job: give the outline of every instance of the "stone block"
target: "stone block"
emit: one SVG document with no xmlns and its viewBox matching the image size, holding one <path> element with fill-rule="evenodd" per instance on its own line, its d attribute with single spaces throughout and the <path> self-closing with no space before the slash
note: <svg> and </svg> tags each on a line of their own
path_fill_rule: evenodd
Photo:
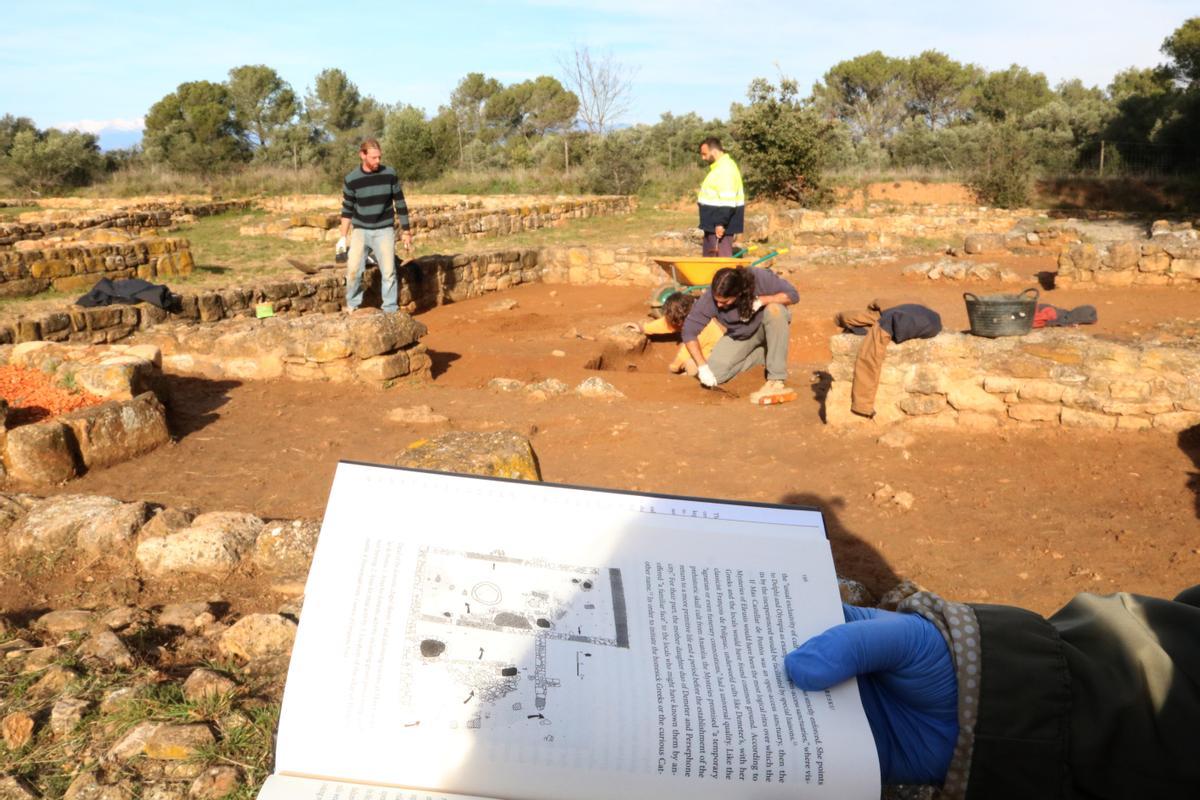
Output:
<svg viewBox="0 0 1200 800">
<path fill-rule="evenodd" d="M 254 544 L 263 526 L 262 521 L 252 515 L 229 512 L 213 512 L 197 516 L 189 527 L 164 537 L 144 539 L 137 547 L 136 558 L 142 569 L 155 577 L 183 574 L 218 576 L 228 574 L 237 566 L 243 556 Z"/>
<path fill-rule="evenodd" d="M 410 364 L 408 351 L 402 351 L 376 356 L 359 361 L 356 366 L 356 373 L 362 379 L 369 381 L 386 381 L 409 374 Z"/>
<path fill-rule="evenodd" d="M 1060 422 L 1065 427 L 1071 427 L 1106 430 L 1111 430 L 1116 427 L 1117 417 L 1096 412 L 1064 407 L 1061 411 Z"/>
<path fill-rule="evenodd" d="M 145 392 L 132 399 L 118 402 L 112 401 L 66 414 L 59 419 L 73 431 L 83 465 L 89 469 L 100 468 L 127 461 L 149 452 L 170 441 L 165 408 L 153 393 Z"/>
<path fill-rule="evenodd" d="M 1157 253 L 1142 255 L 1138 262 L 1138 268 L 1141 272 L 1150 273 L 1162 273 L 1167 271 L 1171 263 L 1171 257 L 1165 253 L 1159 252 Z"/>
<path fill-rule="evenodd" d="M 1200 256 L 1188 258 L 1177 258 L 1172 260 L 1169 271 L 1172 276 L 1177 277 L 1182 277 L 1194 280 L 1200 280 Z"/>
<path fill-rule="evenodd" d="M 1058 421 L 1063 407 L 1055 404 L 1039 403 L 1021 403 L 1009 406 L 1008 411 L 1009 417 L 1015 420 L 1025 422 Z"/>
<path fill-rule="evenodd" d="M 986 414 L 1003 414 L 1006 406 L 1002 399 L 980 387 L 975 380 L 950 382 L 946 387 L 946 397 L 949 404 L 960 412 L 980 412 Z"/>
<path fill-rule="evenodd" d="M 967 235 L 964 240 L 964 251 L 969 254 L 1000 252 L 1005 249 L 1005 241 L 1003 236 L 996 234 L 979 233 Z"/>
<path fill-rule="evenodd" d="M 900 407 L 905 413 L 911 416 L 922 416 L 939 414 L 947 409 L 947 401 L 945 396 L 938 394 L 927 394 L 923 395 L 912 395 L 900 401 Z"/>
<path fill-rule="evenodd" d="M 1152 429 L 1153 423 L 1149 418 L 1134 416 L 1119 416 L 1117 419 L 1116 430 L 1131 430 L 1131 431 Z"/>
<path fill-rule="evenodd" d="M 943 387 L 945 376 L 943 369 L 937 364 L 931 363 L 915 364 L 907 370 L 904 377 L 903 387 L 906 392 L 928 395 L 943 393 L 945 391 Z"/>
<path fill-rule="evenodd" d="M 1023 383 L 1017 391 L 1018 397 L 1023 401 L 1034 401 L 1057 404 L 1061 401 L 1067 387 L 1052 381 L 1044 380 L 1030 380 Z"/>
<path fill-rule="evenodd" d="M 1178 411 L 1159 414 L 1155 415 L 1153 419 L 1154 428 L 1173 433 L 1178 433 L 1200 424 L 1200 412 L 1186 411 Z"/>
<path fill-rule="evenodd" d="M 971 431 L 986 431 L 998 428 L 1002 424 L 999 416 L 987 413 L 972 411 L 958 411 L 957 424 L 960 429 Z"/>
<path fill-rule="evenodd" d="M 444 434 L 433 439 L 421 439 L 411 444 L 397 456 L 394 463 L 401 466 L 497 477 L 539 481 L 541 477 L 537 459 L 528 439 L 512 431 L 486 432 L 466 432 L 458 431 Z"/>
<path fill-rule="evenodd" d="M 1116 242 L 1110 245 L 1102 261 L 1109 269 L 1119 271 L 1131 271 L 1137 268 L 1140 255 L 1140 242 L 1129 240 Z"/>
<path fill-rule="evenodd" d="M 8 541 L 13 550 L 20 552 L 31 551 L 50 552 L 75 549 L 88 556 L 98 556 L 121 550 L 129 545 L 149 515 L 148 507 L 143 502 L 125 503 L 113 498 L 90 495 L 59 495 L 36 502 L 26 515 L 9 530 Z"/>
<path fill-rule="evenodd" d="M 56 419 L 22 426 L 8 430 L 4 444 L 3 463 L 8 476 L 18 482 L 40 485 L 50 485 L 62 483 L 76 476 L 76 462 L 73 438 L 69 429 Z"/>
</svg>

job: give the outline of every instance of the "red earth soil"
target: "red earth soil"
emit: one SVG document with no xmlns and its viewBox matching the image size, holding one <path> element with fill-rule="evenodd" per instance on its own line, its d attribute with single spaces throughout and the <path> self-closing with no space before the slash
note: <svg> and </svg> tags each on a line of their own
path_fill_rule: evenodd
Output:
<svg viewBox="0 0 1200 800">
<path fill-rule="evenodd" d="M 5 422 L 7 429 L 28 424 L 101 403 L 102 399 L 82 390 L 71 390 L 56 383 L 51 376 L 38 370 L 4 364 L 0 369 L 0 396 L 8 405 L 8 414 Z"/>
</svg>

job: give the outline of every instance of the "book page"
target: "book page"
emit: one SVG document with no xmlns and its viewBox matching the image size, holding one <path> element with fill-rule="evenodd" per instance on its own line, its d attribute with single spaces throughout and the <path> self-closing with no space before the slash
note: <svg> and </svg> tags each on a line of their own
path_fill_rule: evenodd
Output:
<svg viewBox="0 0 1200 800">
<path fill-rule="evenodd" d="M 277 754 L 277 771 L 518 800 L 660 798 L 666 793 L 699 797 L 878 797 L 879 781 L 873 741 L 852 680 L 827 692 L 801 693 L 785 677 L 782 658 L 793 646 L 843 619 L 831 556 L 818 511 L 715 503 L 472 478 L 345 463 L 337 471 L 310 575 L 283 704 Z"/>
<path fill-rule="evenodd" d="M 276 774 L 268 777 L 257 796 L 257 800 L 490 800 L 481 798 L 411 790 L 391 787 L 384 787 Z"/>
</svg>

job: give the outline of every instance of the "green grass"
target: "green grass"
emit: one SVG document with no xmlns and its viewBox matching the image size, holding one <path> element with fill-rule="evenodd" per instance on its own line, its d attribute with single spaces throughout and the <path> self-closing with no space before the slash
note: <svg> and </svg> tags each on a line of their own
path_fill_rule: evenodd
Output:
<svg viewBox="0 0 1200 800">
<path fill-rule="evenodd" d="M 38 206 L 16 206 L 12 207 L 6 207 L 0 208 L 0 222 L 16 221 L 20 214 L 38 210 Z"/>
</svg>

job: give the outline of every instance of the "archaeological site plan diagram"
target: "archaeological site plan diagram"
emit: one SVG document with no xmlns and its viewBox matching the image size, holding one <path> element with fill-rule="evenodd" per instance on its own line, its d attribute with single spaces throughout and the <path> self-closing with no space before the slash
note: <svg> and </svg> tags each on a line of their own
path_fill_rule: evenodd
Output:
<svg viewBox="0 0 1200 800">
<path fill-rule="evenodd" d="M 600 668 L 592 656 L 598 648 L 629 648 L 625 594 L 620 569 L 579 566 L 509 557 L 501 553 L 479 553 L 424 547 L 418 556 L 406 640 L 406 674 L 401 677 L 402 702 L 415 713 L 405 724 L 457 728 L 537 728 L 542 739 L 553 741 L 555 691 L 567 681 L 587 682 L 590 670 Z"/>
</svg>

